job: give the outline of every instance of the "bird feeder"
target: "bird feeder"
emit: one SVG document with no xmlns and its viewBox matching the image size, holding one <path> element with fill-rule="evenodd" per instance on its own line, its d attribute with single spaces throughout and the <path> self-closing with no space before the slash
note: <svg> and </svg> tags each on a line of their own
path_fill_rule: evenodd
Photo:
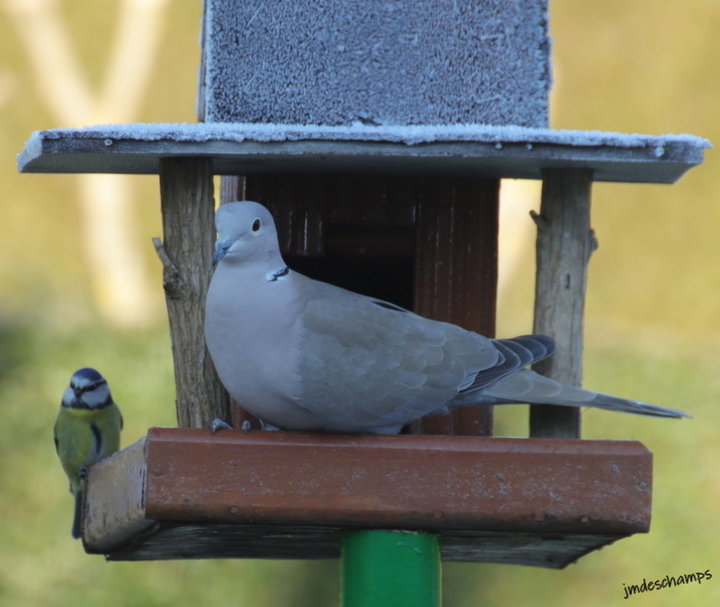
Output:
<svg viewBox="0 0 720 607">
<path fill-rule="evenodd" d="M 589 221 L 592 182 L 673 183 L 702 160 L 707 141 L 691 136 L 653 136 L 548 129 L 550 69 L 546 0 L 515 3 L 493 0 L 465 3 L 350 1 L 236 3 L 230 0 L 205 0 L 198 124 L 120 125 L 35 132 L 18 160 L 21 172 L 159 174 L 164 237 L 157 250 L 163 260 L 181 429 L 151 429 L 145 438 L 90 469 L 84 536 L 86 550 L 117 560 L 236 557 L 338 558 L 343 535 L 360 529 L 403 530 L 437 536 L 442 559 L 561 567 L 610 542 L 650 529 L 652 454 L 637 441 L 580 440 L 580 416 L 575 409 L 540 405 L 531 407 L 529 438 L 492 438 L 492 408 L 477 407 L 419 421 L 398 437 L 206 430 L 214 417 L 231 418 L 237 427 L 247 418 L 236 404 L 229 405 L 204 348 L 201 323 L 214 243 L 212 176 L 223 175 L 221 200 L 252 199 L 267 205 L 276 217 L 283 254 L 291 267 L 309 275 L 410 307 L 417 313 L 493 336 L 497 274 L 498 191 L 501 177 L 542 180 L 542 206 L 535 218 L 538 230 L 534 331 L 555 337 L 559 350 L 541 370 L 566 383 L 580 384 L 586 266 L 594 244 Z"/>
</svg>

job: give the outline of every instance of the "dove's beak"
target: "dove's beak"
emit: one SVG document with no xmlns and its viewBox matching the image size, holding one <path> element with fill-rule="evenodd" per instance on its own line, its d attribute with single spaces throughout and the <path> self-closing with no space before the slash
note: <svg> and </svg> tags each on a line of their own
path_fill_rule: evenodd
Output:
<svg viewBox="0 0 720 607">
<path fill-rule="evenodd" d="M 216 266 L 219 261 L 226 255 L 232 243 L 231 242 L 218 240 L 216 243 L 212 261 L 213 266 Z"/>
</svg>

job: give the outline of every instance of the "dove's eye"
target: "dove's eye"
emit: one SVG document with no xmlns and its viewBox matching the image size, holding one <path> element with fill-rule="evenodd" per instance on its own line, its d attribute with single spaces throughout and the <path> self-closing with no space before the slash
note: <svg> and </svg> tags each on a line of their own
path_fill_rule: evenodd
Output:
<svg viewBox="0 0 720 607">
<path fill-rule="evenodd" d="M 251 228 L 253 232 L 257 232 L 261 229 L 262 223 L 260 219 L 256 218 L 253 222 Z"/>
</svg>

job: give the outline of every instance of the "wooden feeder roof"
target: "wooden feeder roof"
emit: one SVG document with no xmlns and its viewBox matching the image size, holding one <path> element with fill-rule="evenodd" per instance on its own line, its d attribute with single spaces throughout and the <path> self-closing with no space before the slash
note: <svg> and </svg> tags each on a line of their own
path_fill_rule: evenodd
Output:
<svg viewBox="0 0 720 607">
<path fill-rule="evenodd" d="M 360 124 L 336 126 L 204 123 L 190 124 L 166 124 L 158 123 L 98 126 L 76 129 L 57 129 L 34 132 L 18 159 L 19 171 L 39 173 L 105 173 L 158 174 L 160 159 L 170 157 L 208 157 L 213 160 L 213 173 L 223 175 L 255 175 L 271 173 L 324 173 L 392 175 L 426 175 L 460 177 L 541 179 L 541 170 L 551 168 L 591 168 L 594 181 L 650 183 L 674 183 L 690 168 L 701 163 L 708 140 L 689 135 L 634 135 L 608 132 L 558 130 L 509 126 L 464 125 L 444 126 L 368 126 Z"/>
</svg>

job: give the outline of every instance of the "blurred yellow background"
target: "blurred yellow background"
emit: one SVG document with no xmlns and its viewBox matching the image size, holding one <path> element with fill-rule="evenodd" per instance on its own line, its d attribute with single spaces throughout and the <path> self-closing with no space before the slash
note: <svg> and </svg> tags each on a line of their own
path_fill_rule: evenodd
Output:
<svg viewBox="0 0 720 607">
<path fill-rule="evenodd" d="M 323 606 L 337 603 L 337 562 L 241 561 L 106 563 L 101 557 L 85 555 L 80 544 L 70 539 L 71 499 L 52 446 L 51 429 L 63 389 L 74 369 L 94 365 L 107 377 L 126 418 L 123 446 L 135 441 L 152 425 L 174 425 L 173 381 L 159 265 L 149 238 L 161 234 L 157 179 L 129 176 L 101 187 L 123 191 L 130 245 L 137 259 L 136 283 L 143 299 L 117 306 L 127 293 L 115 292 L 93 273 L 84 230 L 87 214 L 80 195 L 88 186 L 75 176 L 16 174 L 15 158 L 32 130 L 108 122 L 194 122 L 201 0 L 0 0 L 0 449 L 0 512 L 0 606 L 173 605 Z M 720 400 L 717 346 L 720 335 L 720 187 L 715 150 L 708 150 L 705 163 L 672 186 L 597 184 L 593 196 L 593 222 L 600 244 L 590 266 L 585 383 L 588 387 L 683 409 L 695 415 L 693 420 L 657 420 L 593 411 L 584 414 L 584 437 L 640 439 L 655 455 L 653 530 L 593 553 L 563 571 L 476 564 L 445 565 L 445 606 L 624 604 L 623 585 L 710 569 L 712 580 L 631 596 L 628 605 L 720 605 L 720 533 L 716 402 Z M 720 1 L 689 0 L 685 2 L 550 0 L 555 80 L 552 103 L 552 127 L 647 133 L 693 133 L 720 142 Z M 144 49 L 149 78 L 134 109 L 129 83 L 108 80 L 123 8 L 153 10 L 142 23 L 157 23 L 157 48 Z M 533 284 L 532 231 L 500 299 L 499 335 L 529 331 Z M 55 44 L 54 29 L 36 15 L 53 16 L 75 57 L 53 56 L 77 68 L 58 84 L 55 73 L 37 74 L 27 42 Z M 525 434 L 526 407 L 506 407 L 496 412 L 498 434 Z M 60 88 L 77 91 L 81 117 L 61 109 Z M 530 222 L 524 213 L 515 222 Z"/>
</svg>

